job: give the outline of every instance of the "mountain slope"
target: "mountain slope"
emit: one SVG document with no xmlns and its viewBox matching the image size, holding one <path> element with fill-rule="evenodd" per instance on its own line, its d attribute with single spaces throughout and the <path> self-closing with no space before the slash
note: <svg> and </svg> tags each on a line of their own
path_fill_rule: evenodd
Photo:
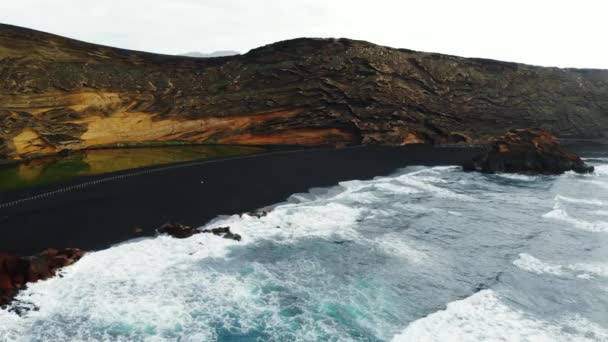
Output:
<svg viewBox="0 0 608 342">
<path fill-rule="evenodd" d="M 207 143 L 332 145 L 357 144 L 455 143 L 480 141 L 511 128 L 545 127 L 561 138 L 606 139 L 608 124 L 608 71 L 547 68 L 479 59 L 470 59 L 384 47 L 361 41 L 342 39 L 298 39 L 271 44 L 242 55 L 207 59 L 151 54 L 96 45 L 9 25 L 0 25 L 0 155 L 11 158 L 120 143 L 191 141 Z"/>
</svg>

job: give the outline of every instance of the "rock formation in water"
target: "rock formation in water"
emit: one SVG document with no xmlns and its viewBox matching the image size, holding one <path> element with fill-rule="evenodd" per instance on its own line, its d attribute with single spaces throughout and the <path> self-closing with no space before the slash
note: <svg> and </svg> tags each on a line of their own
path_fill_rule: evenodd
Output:
<svg viewBox="0 0 608 342">
<path fill-rule="evenodd" d="M 467 171 L 477 171 L 485 173 L 516 173 L 539 174 L 561 174 L 567 171 L 574 171 L 580 173 L 589 173 L 594 171 L 593 167 L 585 164 L 579 156 L 567 152 L 557 143 L 557 138 L 546 131 L 535 129 L 514 129 L 503 135 L 492 139 L 486 152 L 467 163 L 462 167 Z"/>
<path fill-rule="evenodd" d="M 185 225 L 177 223 L 166 223 L 157 230 L 161 234 L 166 234 L 179 239 L 187 238 L 193 235 L 201 233 L 209 233 L 227 239 L 231 239 L 237 241 L 241 241 L 241 235 L 231 232 L 230 227 L 220 227 L 209 229 L 200 230 L 189 225 Z"/>
<path fill-rule="evenodd" d="M 0 254 L 0 307 L 10 303 L 18 292 L 26 287 L 27 283 L 35 282 L 53 277 L 60 268 L 73 264 L 77 261 L 84 255 L 84 251 L 77 249 L 69 248 L 64 250 L 48 249 L 35 256 L 25 257 L 12 255 Z"/>
<path fill-rule="evenodd" d="M 158 233 L 162 234 L 166 234 L 171 236 L 175 238 L 182 239 L 190 237 L 193 235 L 201 233 L 201 231 L 194 227 L 187 225 L 180 224 L 174 223 L 167 223 L 158 228 Z"/>
<path fill-rule="evenodd" d="M 14 26 L 0 25 L 0 156 L 16 158 L 89 147 L 156 142 L 188 142 L 238 144 L 280 144 L 319 145 L 441 143 L 479 142 L 513 128 L 540 127 L 549 130 L 560 138 L 606 139 L 608 130 L 608 71 L 548 68 L 480 59 L 472 59 L 379 46 L 367 42 L 344 39 L 298 39 L 271 44 L 241 55 L 206 59 L 152 54 L 100 46 Z"/>
</svg>

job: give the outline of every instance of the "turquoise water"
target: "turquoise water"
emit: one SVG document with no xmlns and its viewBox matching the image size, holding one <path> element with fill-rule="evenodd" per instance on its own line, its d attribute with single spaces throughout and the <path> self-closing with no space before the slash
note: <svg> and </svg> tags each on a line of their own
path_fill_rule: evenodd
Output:
<svg viewBox="0 0 608 342">
<path fill-rule="evenodd" d="M 367 181 L 346 181 L 334 187 L 291 196 L 286 202 L 276 205 L 266 217 L 240 216 L 219 217 L 206 227 L 229 226 L 244 239 L 238 242 L 203 233 L 181 241 L 165 236 L 134 241 L 88 255 L 57 278 L 35 284 L 21 294 L 16 305 L 32 309 L 20 316 L 9 310 L 0 311 L 0 340 L 71 341 L 105 340 L 118 341 L 534 341 L 607 341 L 608 335 L 608 153 L 587 153 L 588 162 L 597 166 L 594 175 L 567 174 L 559 176 L 486 175 L 462 172 L 458 167 L 407 167 L 389 176 Z"/>
</svg>

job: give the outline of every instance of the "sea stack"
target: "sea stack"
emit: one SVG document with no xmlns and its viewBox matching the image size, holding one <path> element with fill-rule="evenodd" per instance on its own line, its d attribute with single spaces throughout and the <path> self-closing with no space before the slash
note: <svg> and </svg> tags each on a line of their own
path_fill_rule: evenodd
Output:
<svg viewBox="0 0 608 342">
<path fill-rule="evenodd" d="M 559 143 L 557 138 L 547 131 L 540 129 L 514 129 L 503 135 L 491 139 L 487 151 L 462 166 L 465 171 L 478 171 L 484 173 L 515 173 L 538 174 L 561 174 L 567 171 L 574 171 L 578 173 L 590 173 L 594 171 L 593 167 L 585 164 L 578 155 L 565 151 Z"/>
</svg>

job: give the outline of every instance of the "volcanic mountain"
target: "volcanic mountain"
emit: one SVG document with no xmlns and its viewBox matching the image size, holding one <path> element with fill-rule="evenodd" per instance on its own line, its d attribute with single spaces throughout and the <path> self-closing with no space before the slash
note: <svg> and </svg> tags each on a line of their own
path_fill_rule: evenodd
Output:
<svg viewBox="0 0 608 342">
<path fill-rule="evenodd" d="M 482 142 L 509 129 L 532 127 L 547 129 L 561 139 L 592 139 L 604 141 L 608 138 L 608 71 L 539 67 L 481 59 L 465 58 L 379 46 L 368 42 L 345 39 L 295 39 L 260 47 L 242 55 L 212 58 L 161 55 L 96 45 L 11 25 L 0 25 L 0 158 L 20 158 L 85 148 L 134 144 L 194 142 L 212 144 L 277 144 L 342 146 L 355 144 L 466 143 Z"/>
</svg>

